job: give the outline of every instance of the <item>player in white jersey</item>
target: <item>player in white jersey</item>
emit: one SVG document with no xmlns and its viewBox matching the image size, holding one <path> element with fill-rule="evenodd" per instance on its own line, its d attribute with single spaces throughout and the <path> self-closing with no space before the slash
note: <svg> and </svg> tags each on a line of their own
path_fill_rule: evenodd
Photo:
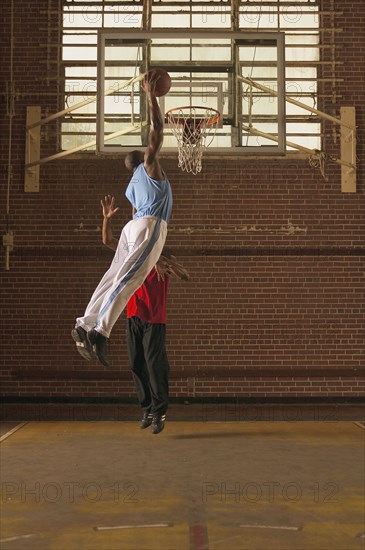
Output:
<svg viewBox="0 0 365 550">
<path fill-rule="evenodd" d="M 151 126 L 148 145 L 145 151 L 136 150 L 128 154 L 125 160 L 125 165 L 133 174 L 126 191 L 126 196 L 133 206 L 134 215 L 132 220 L 123 228 L 111 266 L 100 281 L 82 317 L 77 318 L 75 327 L 72 331 L 72 336 L 81 355 L 87 359 L 97 358 L 104 366 L 111 366 L 107 357 L 108 347 L 108 340 L 113 327 L 132 295 L 142 284 L 159 259 L 166 239 L 167 229 L 172 207 L 172 194 L 169 182 L 160 165 L 158 156 L 163 140 L 163 119 L 155 96 L 156 74 L 152 73 L 150 79 L 142 85 L 148 100 Z M 109 238 L 106 230 L 106 239 Z"/>
</svg>

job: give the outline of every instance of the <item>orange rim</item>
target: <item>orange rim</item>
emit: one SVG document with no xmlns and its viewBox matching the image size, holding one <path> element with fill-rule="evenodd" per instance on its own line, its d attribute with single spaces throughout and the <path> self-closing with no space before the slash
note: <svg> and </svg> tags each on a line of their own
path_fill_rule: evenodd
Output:
<svg viewBox="0 0 365 550">
<path fill-rule="evenodd" d="M 168 121 L 172 121 L 176 124 L 183 126 L 188 119 L 191 118 L 201 124 L 202 121 L 206 121 L 206 125 L 210 126 L 214 124 L 220 120 L 221 116 L 220 112 L 213 108 L 209 108 L 198 106 L 184 106 L 182 107 L 172 108 L 165 113 L 165 117 L 166 117 Z M 214 113 L 214 116 L 208 119 L 205 117 L 193 117 L 189 116 L 185 117 L 178 117 L 173 115 L 173 111 L 181 111 L 185 109 L 200 109 Z"/>
</svg>

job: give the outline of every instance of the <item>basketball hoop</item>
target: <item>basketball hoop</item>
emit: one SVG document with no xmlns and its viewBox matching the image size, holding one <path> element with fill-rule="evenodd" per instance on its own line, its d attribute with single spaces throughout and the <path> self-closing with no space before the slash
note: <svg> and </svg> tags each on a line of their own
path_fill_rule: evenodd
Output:
<svg viewBox="0 0 365 550">
<path fill-rule="evenodd" d="M 165 115 L 168 123 L 177 141 L 178 149 L 178 166 L 183 170 L 195 174 L 201 171 L 202 167 L 202 158 L 204 150 L 210 145 L 215 135 L 216 129 L 221 116 L 219 111 L 212 108 L 189 106 L 170 109 Z"/>
</svg>

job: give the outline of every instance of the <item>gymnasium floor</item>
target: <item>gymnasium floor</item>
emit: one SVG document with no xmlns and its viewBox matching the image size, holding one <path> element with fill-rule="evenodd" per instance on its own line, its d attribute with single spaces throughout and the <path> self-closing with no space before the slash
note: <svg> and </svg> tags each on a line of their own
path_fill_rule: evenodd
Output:
<svg viewBox="0 0 365 550">
<path fill-rule="evenodd" d="M 365 542 L 364 513 L 364 424 L 362 420 L 296 421 L 211 421 L 167 421 L 165 431 L 156 436 L 138 427 L 138 421 L 103 420 L 99 421 L 52 421 L 6 422 L 1 425 L 2 518 L 1 549 L 32 550 L 207 550 L 211 549 L 284 550 L 363 550 Z"/>
</svg>

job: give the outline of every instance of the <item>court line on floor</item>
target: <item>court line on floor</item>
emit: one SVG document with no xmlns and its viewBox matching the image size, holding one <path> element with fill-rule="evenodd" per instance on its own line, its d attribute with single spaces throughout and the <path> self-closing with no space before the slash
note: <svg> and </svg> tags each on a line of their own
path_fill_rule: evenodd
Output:
<svg viewBox="0 0 365 550">
<path fill-rule="evenodd" d="M 19 424 L 11 430 L 10 430 L 4 434 L 0 437 L 0 443 L 7 438 L 24 426 L 27 424 L 28 424 L 28 422 L 24 422 Z"/>
<path fill-rule="evenodd" d="M 357 421 L 356 421 L 352 423 L 354 423 L 354 424 L 364 430 L 365 430 L 365 423 Z"/>
<path fill-rule="evenodd" d="M 292 526 L 279 526 L 267 525 L 251 524 L 253 525 L 247 524 L 242 524 L 238 527 L 245 528 L 255 528 L 268 529 L 287 530 L 298 531 L 302 530 L 302 527 Z"/>
<path fill-rule="evenodd" d="M 174 523 L 162 523 L 158 524 L 147 524 L 131 525 L 109 526 L 100 526 L 94 527 L 94 530 L 99 531 L 109 530 L 124 529 L 128 529 L 149 528 L 155 528 L 168 527 L 172 527 Z"/>
<path fill-rule="evenodd" d="M 3 543 L 12 541 L 16 540 L 29 538 L 38 536 L 35 534 L 27 534 L 25 535 L 21 535 L 17 536 L 9 537 L 2 539 L 0 539 L 0 543 Z"/>
</svg>

